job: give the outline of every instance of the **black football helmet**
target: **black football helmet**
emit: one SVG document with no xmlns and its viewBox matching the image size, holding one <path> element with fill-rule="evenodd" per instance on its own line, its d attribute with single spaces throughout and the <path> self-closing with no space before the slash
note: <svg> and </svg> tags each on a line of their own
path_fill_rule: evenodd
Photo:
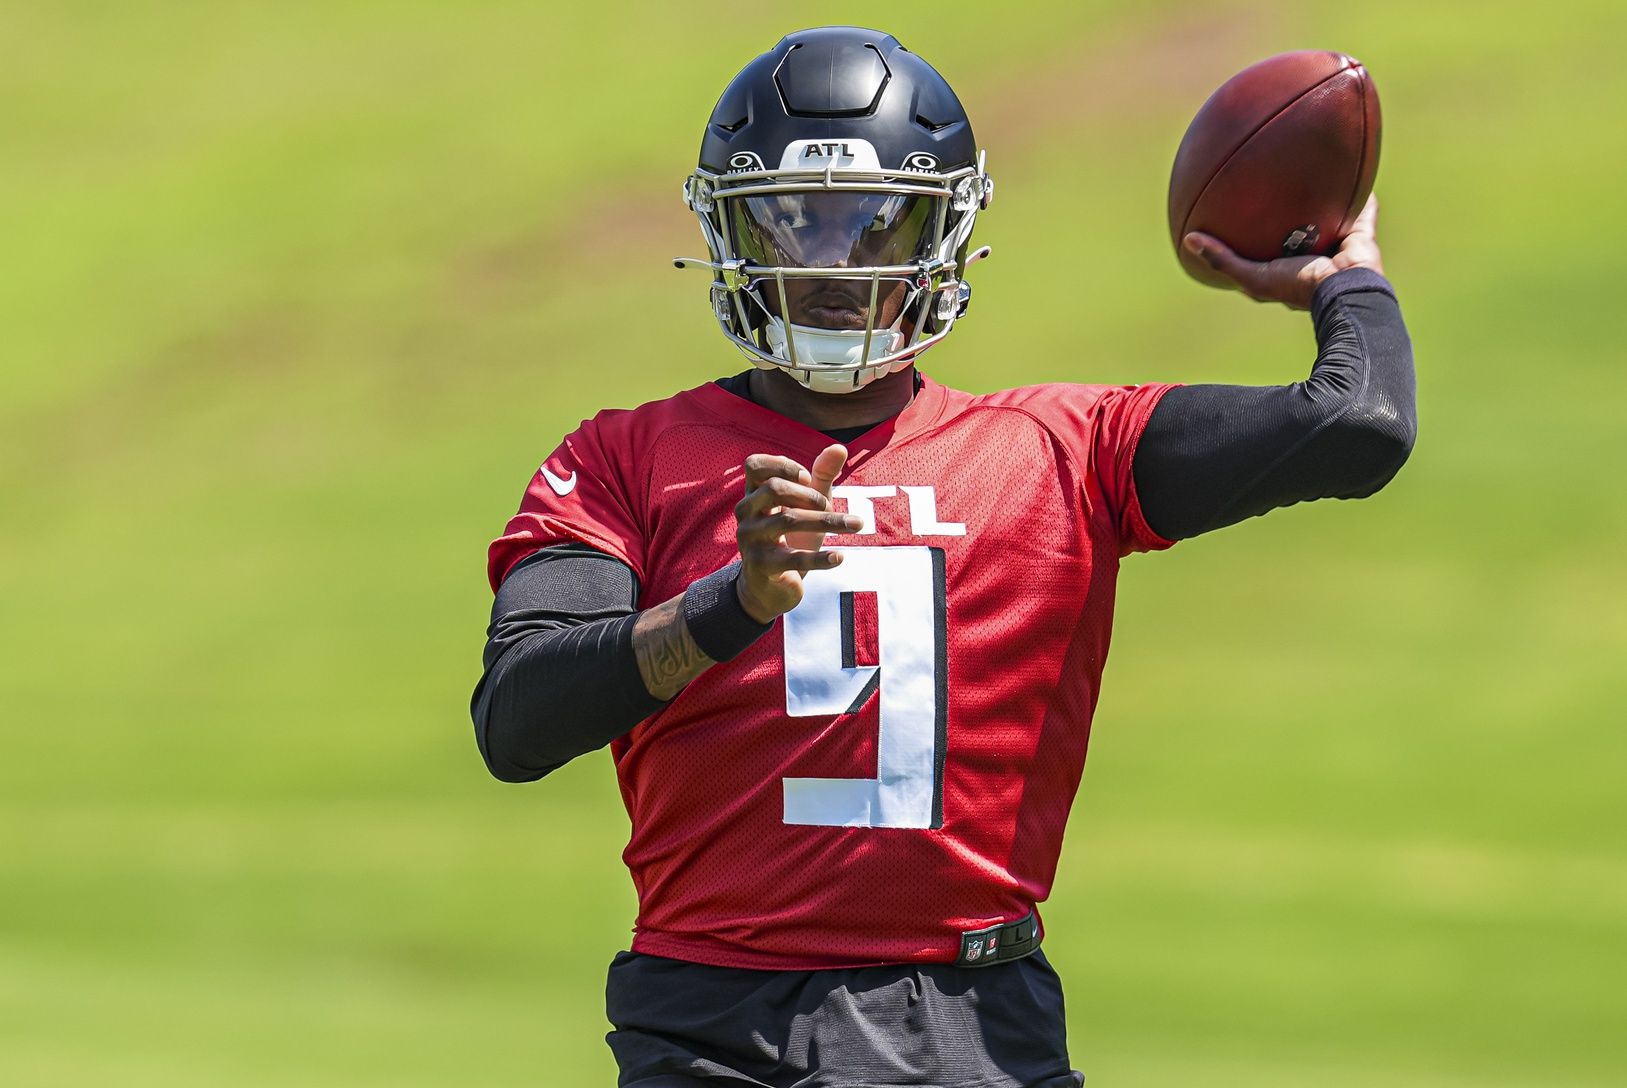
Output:
<svg viewBox="0 0 1627 1088">
<path fill-rule="evenodd" d="M 697 168 L 682 188 L 686 204 L 698 217 L 711 259 L 677 258 L 678 267 L 697 266 L 712 270 L 711 305 L 724 333 L 762 369 L 783 369 L 805 386 L 819 392 L 846 393 L 905 365 L 946 336 L 970 299 L 964 270 L 988 251 L 968 252 L 973 223 L 994 192 L 968 118 L 956 95 L 938 72 L 888 34 L 852 27 L 824 27 L 791 34 L 746 66 L 725 89 L 706 127 Z"/>
</svg>

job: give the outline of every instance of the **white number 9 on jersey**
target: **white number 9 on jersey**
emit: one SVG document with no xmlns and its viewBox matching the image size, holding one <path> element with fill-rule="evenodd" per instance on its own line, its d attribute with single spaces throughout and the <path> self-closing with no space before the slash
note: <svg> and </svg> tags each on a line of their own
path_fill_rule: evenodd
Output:
<svg viewBox="0 0 1627 1088">
<path fill-rule="evenodd" d="M 787 712 L 791 717 L 829 716 L 856 712 L 880 685 L 877 778 L 783 778 L 785 824 L 858 827 L 935 828 L 942 825 L 943 768 L 946 745 L 947 659 L 945 623 L 945 579 L 942 549 L 925 547 L 845 547 L 841 566 L 804 575 L 804 600 L 784 617 L 784 660 Z M 858 665 L 851 659 L 854 640 L 851 600 L 854 593 L 876 594 L 878 665 Z"/>
</svg>

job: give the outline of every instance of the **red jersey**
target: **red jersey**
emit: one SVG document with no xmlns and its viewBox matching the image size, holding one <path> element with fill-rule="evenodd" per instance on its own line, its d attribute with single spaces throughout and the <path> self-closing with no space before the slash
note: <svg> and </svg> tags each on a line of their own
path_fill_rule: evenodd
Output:
<svg viewBox="0 0 1627 1088">
<path fill-rule="evenodd" d="M 1131 459 L 1150 412 L 1169 386 L 1042 385 L 975 397 L 925 380 L 908 408 L 848 444 L 849 460 L 833 491 L 837 507 L 865 518 L 863 533 L 830 539 L 846 553 L 841 567 L 806 575 L 804 601 L 739 657 L 706 670 L 668 704 L 611 745 L 632 834 L 624 855 L 640 900 L 633 950 L 727 967 L 805 969 L 957 960 L 962 933 L 1021 918 L 1048 896 L 1081 772 L 1109 638 L 1118 562 L 1126 553 L 1170 546 L 1145 523 L 1135 494 Z M 734 514 L 749 453 L 778 453 L 808 464 L 831 439 L 711 383 L 629 411 L 604 411 L 580 427 L 545 461 L 489 558 L 494 588 L 519 559 L 548 544 L 577 540 L 624 560 L 638 575 L 641 608 L 653 607 L 737 558 Z"/>
</svg>

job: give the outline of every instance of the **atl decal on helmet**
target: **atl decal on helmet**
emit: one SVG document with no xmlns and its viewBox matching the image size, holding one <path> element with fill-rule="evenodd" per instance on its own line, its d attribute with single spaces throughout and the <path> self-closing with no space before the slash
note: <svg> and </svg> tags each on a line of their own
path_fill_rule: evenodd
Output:
<svg viewBox="0 0 1627 1088">
<path fill-rule="evenodd" d="M 880 173 L 881 168 L 876 150 L 868 141 L 856 137 L 838 141 L 801 139 L 794 140 L 786 146 L 780 160 L 781 171 L 836 169 L 841 170 L 860 170 Z"/>
</svg>

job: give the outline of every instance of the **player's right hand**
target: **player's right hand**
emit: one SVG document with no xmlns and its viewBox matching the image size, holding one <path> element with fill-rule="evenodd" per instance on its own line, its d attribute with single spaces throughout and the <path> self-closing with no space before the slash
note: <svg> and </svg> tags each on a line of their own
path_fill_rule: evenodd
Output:
<svg viewBox="0 0 1627 1088">
<path fill-rule="evenodd" d="M 810 469 L 787 457 L 768 454 L 752 454 L 744 461 L 746 497 L 736 506 L 737 539 L 742 565 L 736 588 L 742 605 L 757 622 L 767 623 L 796 607 L 803 597 L 802 575 L 809 571 L 827 569 L 840 565 L 842 553 L 822 550 L 827 533 L 855 534 L 863 525 L 858 516 L 831 511 L 831 486 L 847 462 L 846 447 L 835 443 L 820 452 Z"/>
<path fill-rule="evenodd" d="M 1186 235 L 1183 245 L 1252 299 L 1261 302 L 1280 302 L 1294 309 L 1309 310 L 1318 283 L 1324 279 L 1346 268 L 1367 267 L 1383 275 L 1382 258 L 1376 240 L 1377 197 L 1371 195 L 1335 254 L 1330 257 L 1298 257 L 1259 262 L 1248 260 L 1238 255 L 1223 242 L 1209 235 L 1195 232 Z"/>
</svg>

